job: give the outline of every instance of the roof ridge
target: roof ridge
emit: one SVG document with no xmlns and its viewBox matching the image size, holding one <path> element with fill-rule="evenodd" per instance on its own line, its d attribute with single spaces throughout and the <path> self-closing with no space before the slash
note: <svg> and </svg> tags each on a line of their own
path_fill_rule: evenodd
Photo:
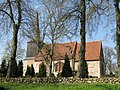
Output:
<svg viewBox="0 0 120 90">
<path fill-rule="evenodd" d="M 74 42 L 69 42 L 57 43 L 55 44 L 65 44 L 72 43 L 76 43 L 78 41 L 72 41 Z"/>
<path fill-rule="evenodd" d="M 64 44 L 73 43 L 77 43 L 75 42 L 79 43 L 81 42 L 73 41 L 72 42 L 68 42 L 58 43 L 55 44 Z M 95 41 L 88 41 L 85 43 L 91 43 L 98 42 L 102 42 L 102 40 L 97 40 Z"/>
<path fill-rule="evenodd" d="M 98 41 L 91 41 L 94 42 L 103 42 L 100 40 L 96 40 Z M 87 43 L 89 43 L 88 41 Z"/>
<path fill-rule="evenodd" d="M 101 42 L 102 44 L 102 41 L 100 40 L 98 41 L 88 41 L 85 43 L 94 43 Z M 79 41 L 78 43 L 80 44 Z"/>
</svg>

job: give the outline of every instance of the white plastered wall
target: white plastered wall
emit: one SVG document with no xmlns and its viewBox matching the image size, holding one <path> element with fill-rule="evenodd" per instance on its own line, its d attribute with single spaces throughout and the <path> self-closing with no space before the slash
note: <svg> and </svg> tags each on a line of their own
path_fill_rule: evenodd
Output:
<svg viewBox="0 0 120 90">
<path fill-rule="evenodd" d="M 89 76 L 94 76 L 100 78 L 100 61 L 96 61 L 98 60 L 94 61 L 87 61 L 88 67 Z M 75 70 L 79 70 L 78 69 L 79 62 L 75 62 Z"/>
</svg>

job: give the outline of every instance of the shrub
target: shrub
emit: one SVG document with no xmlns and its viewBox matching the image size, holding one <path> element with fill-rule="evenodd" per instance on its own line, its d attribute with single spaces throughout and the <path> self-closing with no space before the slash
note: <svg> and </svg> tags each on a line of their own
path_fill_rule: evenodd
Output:
<svg viewBox="0 0 120 90">
<path fill-rule="evenodd" d="M 35 73 L 35 77 L 40 77 L 39 74 L 40 73 Z"/>
<path fill-rule="evenodd" d="M 0 69 L 0 77 L 2 77 L 1 68 Z"/>
<path fill-rule="evenodd" d="M 76 70 L 74 71 L 73 72 L 73 76 L 77 76 L 77 70 Z"/>
<path fill-rule="evenodd" d="M 7 73 L 7 69 L 6 60 L 2 60 L 1 68 L 0 71 L 1 75 L 0 76 L 5 77 Z"/>
<path fill-rule="evenodd" d="M 33 65 L 33 63 L 30 68 L 30 76 L 33 77 L 35 76 L 35 71 Z"/>
<path fill-rule="evenodd" d="M 22 59 L 20 62 L 19 60 L 18 67 L 17 76 L 20 77 L 22 77 L 23 73 L 23 64 Z"/>
<path fill-rule="evenodd" d="M 51 77 L 55 77 L 54 73 L 51 73 Z"/>
<path fill-rule="evenodd" d="M 71 77 L 72 75 L 72 70 L 70 66 L 70 63 L 68 55 L 65 55 L 65 63 L 64 63 L 61 75 L 63 77 Z"/>
<path fill-rule="evenodd" d="M 9 64 L 11 69 L 10 68 L 10 72 L 8 73 L 10 73 L 10 77 L 16 77 L 17 75 L 17 71 L 18 67 L 17 69 L 17 64 L 16 60 L 11 60 L 10 63 L 12 64 Z M 9 67 L 9 66 L 8 65 L 8 67 Z"/>
<path fill-rule="evenodd" d="M 27 76 L 30 76 L 30 66 L 27 65 L 27 69 L 25 75 L 25 76 L 29 77 Z"/>
<path fill-rule="evenodd" d="M 57 77 L 61 77 L 62 76 L 60 71 L 57 75 Z"/>
<path fill-rule="evenodd" d="M 112 71 L 111 73 L 110 71 L 110 75 L 113 75 Z"/>
<path fill-rule="evenodd" d="M 46 67 L 44 63 L 41 63 L 39 66 L 39 70 L 38 77 L 46 77 Z"/>
</svg>

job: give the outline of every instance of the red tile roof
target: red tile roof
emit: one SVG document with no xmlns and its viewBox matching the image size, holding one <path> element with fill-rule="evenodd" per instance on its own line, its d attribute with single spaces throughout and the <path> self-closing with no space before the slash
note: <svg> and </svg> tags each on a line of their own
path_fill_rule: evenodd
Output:
<svg viewBox="0 0 120 90">
<path fill-rule="evenodd" d="M 102 42 L 100 41 L 97 41 L 93 42 L 87 42 L 86 45 L 85 60 L 100 60 L 100 54 L 102 46 Z M 76 55 L 77 53 L 76 57 L 77 61 L 79 57 L 78 58 L 79 54 L 78 56 L 79 53 L 78 53 L 80 49 L 80 42 L 77 46 L 77 49 L 76 53 L 77 51 Z"/>
<path fill-rule="evenodd" d="M 76 52 L 75 57 L 77 62 L 79 59 L 79 53 L 80 47 L 80 43 L 74 42 L 67 42 L 69 43 L 56 44 L 55 47 L 55 52 L 54 50 L 55 54 L 54 56 L 55 60 L 64 60 L 64 59 L 66 52 L 69 57 L 71 59 L 74 52 Z M 100 60 L 100 54 L 102 46 L 102 42 L 100 41 L 97 41 L 93 42 L 86 42 L 86 49 L 85 56 L 85 60 Z M 43 60 L 44 58 L 42 57 L 46 56 L 46 54 L 45 50 L 42 50 L 42 54 L 41 51 L 36 57 L 35 61 Z M 76 46 L 76 51 L 75 49 Z"/>
</svg>

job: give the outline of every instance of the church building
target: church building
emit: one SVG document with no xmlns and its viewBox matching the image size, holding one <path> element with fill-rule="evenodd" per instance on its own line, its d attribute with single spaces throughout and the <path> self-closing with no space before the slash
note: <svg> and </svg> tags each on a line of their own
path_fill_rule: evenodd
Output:
<svg viewBox="0 0 120 90">
<path fill-rule="evenodd" d="M 66 53 L 69 56 L 70 60 L 70 65 L 72 69 L 73 70 L 77 71 L 78 69 L 79 60 L 79 56 L 80 46 L 81 44 L 77 42 L 68 42 L 66 43 L 59 43 L 55 44 L 54 53 L 54 60 L 52 62 L 52 72 L 56 77 L 57 75 L 57 74 L 61 72 L 63 67 L 65 56 Z M 86 46 L 85 59 L 87 61 L 88 67 L 89 76 L 93 77 L 97 77 L 99 78 L 103 76 L 104 74 L 104 58 L 103 53 L 102 42 L 100 41 L 96 41 L 92 42 L 86 42 Z M 27 43 L 27 49 L 26 58 L 23 62 L 23 68 L 24 76 L 27 68 L 27 65 L 31 66 L 31 64 L 33 64 L 35 71 L 35 73 L 39 72 L 39 66 L 44 60 L 47 55 L 47 54 L 44 49 L 45 47 L 42 48 L 41 52 L 38 53 L 37 47 L 35 43 L 31 41 Z"/>
</svg>

